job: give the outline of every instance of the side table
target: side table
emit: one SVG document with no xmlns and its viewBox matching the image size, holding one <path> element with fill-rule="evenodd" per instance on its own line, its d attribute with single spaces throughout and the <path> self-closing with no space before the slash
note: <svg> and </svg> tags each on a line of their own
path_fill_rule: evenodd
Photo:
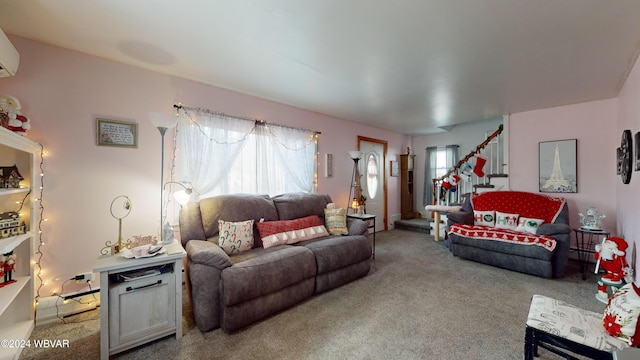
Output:
<svg viewBox="0 0 640 360">
<path fill-rule="evenodd" d="M 359 219 L 364 221 L 368 223 L 368 228 L 372 228 L 373 230 L 373 237 L 372 258 L 375 259 L 375 241 L 376 231 L 375 229 L 376 215 L 372 214 L 347 214 L 346 216 L 349 218 Z"/>
<path fill-rule="evenodd" d="M 608 237 L 610 233 L 603 230 L 595 230 L 580 228 L 574 228 L 576 239 L 576 249 L 578 256 L 579 267 L 582 274 L 582 279 L 586 281 L 586 272 L 588 257 L 591 254 L 595 252 L 594 247 L 597 244 L 601 242 L 597 237 Z M 593 241 L 595 237 L 597 241 Z"/>
<path fill-rule="evenodd" d="M 151 257 L 131 259 L 118 255 L 103 257 L 98 259 L 93 271 L 100 273 L 100 359 L 107 360 L 111 355 L 172 334 L 179 340 L 182 336 L 182 261 L 187 253 L 176 240 L 170 244 L 164 246 L 164 252 Z"/>
</svg>

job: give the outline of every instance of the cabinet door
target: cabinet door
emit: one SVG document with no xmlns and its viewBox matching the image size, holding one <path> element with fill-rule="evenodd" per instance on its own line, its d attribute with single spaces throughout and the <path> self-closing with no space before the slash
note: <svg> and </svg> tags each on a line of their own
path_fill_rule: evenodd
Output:
<svg viewBox="0 0 640 360">
<path fill-rule="evenodd" d="M 143 279 L 119 283 L 110 288 L 109 303 L 110 348 L 114 351 L 118 347 L 124 347 L 134 344 L 139 341 L 162 336 L 175 331 L 176 325 L 175 298 L 175 277 L 173 273 L 164 274 Z"/>
</svg>

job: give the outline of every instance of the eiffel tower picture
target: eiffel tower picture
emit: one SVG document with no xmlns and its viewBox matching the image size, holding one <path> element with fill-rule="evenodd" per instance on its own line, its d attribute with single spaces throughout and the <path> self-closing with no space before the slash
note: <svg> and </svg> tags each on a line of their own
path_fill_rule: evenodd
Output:
<svg viewBox="0 0 640 360">
<path fill-rule="evenodd" d="M 556 145 L 553 149 L 553 166 L 548 178 L 540 177 L 540 192 L 576 192 L 575 171 L 575 154 L 569 154 L 570 151 L 565 151 L 561 156 L 559 142 L 555 142 L 555 144 L 549 144 L 547 151 L 551 151 L 551 146 Z M 568 165 L 570 166 L 565 166 L 574 172 L 569 176 L 565 177 L 563 173 L 562 164 Z M 542 168 L 542 142 L 541 145 L 541 174 L 543 173 Z M 576 140 L 567 140 L 571 142 Z M 575 150 L 575 144 L 573 148 Z"/>
</svg>

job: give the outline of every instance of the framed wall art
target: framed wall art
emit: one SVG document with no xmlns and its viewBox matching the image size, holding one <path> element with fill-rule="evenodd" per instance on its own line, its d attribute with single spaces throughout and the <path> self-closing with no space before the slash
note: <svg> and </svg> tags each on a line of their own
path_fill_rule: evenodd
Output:
<svg viewBox="0 0 640 360">
<path fill-rule="evenodd" d="M 329 153 L 325 153 L 325 177 L 332 177 L 333 175 L 333 154 Z"/>
<path fill-rule="evenodd" d="M 137 123 L 96 118 L 96 144 L 102 146 L 109 146 L 133 148 L 137 148 L 138 140 L 138 134 Z"/>
<path fill-rule="evenodd" d="M 577 139 L 569 139 L 567 140 L 548 141 L 539 143 L 539 191 L 550 193 L 577 193 Z"/>
<path fill-rule="evenodd" d="M 620 146 L 621 152 L 619 160 L 620 166 L 620 174 L 623 184 L 629 184 L 632 175 L 634 158 L 633 155 L 633 141 L 631 131 L 627 129 L 623 131 L 621 139 L 621 144 Z"/>
<path fill-rule="evenodd" d="M 636 132 L 634 136 L 634 161 L 635 159 L 634 170 L 636 171 L 640 171 L 640 132 Z"/>
<path fill-rule="evenodd" d="M 399 172 L 398 161 L 390 161 L 390 176 L 395 177 L 399 176 Z"/>
</svg>

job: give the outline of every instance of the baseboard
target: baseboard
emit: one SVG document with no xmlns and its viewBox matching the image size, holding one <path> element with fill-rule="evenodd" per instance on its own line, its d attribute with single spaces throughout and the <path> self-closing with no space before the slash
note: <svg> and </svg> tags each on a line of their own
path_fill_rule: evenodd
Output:
<svg viewBox="0 0 640 360">
<path fill-rule="evenodd" d="M 395 227 L 395 221 L 401 219 L 401 214 L 394 214 L 389 216 L 390 221 L 388 225 L 388 229 L 392 231 Z"/>
<path fill-rule="evenodd" d="M 40 298 L 38 301 L 36 315 L 36 326 L 57 322 L 61 322 L 64 317 L 95 309 L 100 305 L 100 298 L 99 289 L 93 289 L 92 291 L 75 294 L 66 294 L 62 296 L 52 296 Z"/>
</svg>

